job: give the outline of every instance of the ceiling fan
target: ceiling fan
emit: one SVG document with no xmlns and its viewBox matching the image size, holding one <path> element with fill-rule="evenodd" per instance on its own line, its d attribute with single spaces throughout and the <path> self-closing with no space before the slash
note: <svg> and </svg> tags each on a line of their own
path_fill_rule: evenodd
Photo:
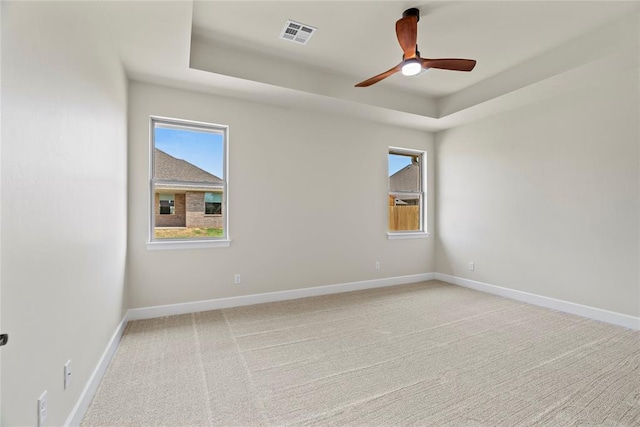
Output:
<svg viewBox="0 0 640 427">
<path fill-rule="evenodd" d="M 394 74 L 399 71 L 404 75 L 413 76 L 418 74 L 424 69 L 434 68 L 447 70 L 464 71 L 470 71 L 476 66 L 476 61 L 468 59 L 448 58 L 433 59 L 421 58 L 417 48 L 417 23 L 419 20 L 419 10 L 416 8 L 410 8 L 403 13 L 403 17 L 396 22 L 396 32 L 399 43 L 403 51 L 403 59 L 401 63 L 390 69 L 380 74 L 366 80 L 355 85 L 355 87 L 367 87 L 380 81 Z"/>
</svg>

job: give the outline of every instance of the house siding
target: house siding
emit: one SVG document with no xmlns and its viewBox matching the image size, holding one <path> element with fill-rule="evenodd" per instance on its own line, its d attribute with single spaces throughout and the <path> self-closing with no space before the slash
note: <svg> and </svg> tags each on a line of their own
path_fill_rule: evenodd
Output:
<svg viewBox="0 0 640 427">
<path fill-rule="evenodd" d="M 185 227 L 187 222 L 185 212 L 185 194 L 175 194 L 174 205 L 174 214 L 170 215 L 160 215 L 159 212 L 160 208 L 159 193 L 155 193 L 155 200 L 154 204 L 155 216 L 155 227 Z"/>
<path fill-rule="evenodd" d="M 223 228 L 223 219 L 222 215 L 205 215 L 205 209 L 204 192 L 186 192 L 186 223 L 188 227 Z"/>
<path fill-rule="evenodd" d="M 420 191 L 420 168 L 414 165 L 408 165 L 394 174 L 389 179 L 389 187 L 390 191 L 412 191 L 416 192 Z"/>
</svg>

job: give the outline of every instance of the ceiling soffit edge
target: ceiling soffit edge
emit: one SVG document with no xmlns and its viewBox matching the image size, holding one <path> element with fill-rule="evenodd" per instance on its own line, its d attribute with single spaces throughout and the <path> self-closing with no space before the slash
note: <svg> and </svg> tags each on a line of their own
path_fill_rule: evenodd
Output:
<svg viewBox="0 0 640 427">
<path fill-rule="evenodd" d="M 333 98 L 397 110 L 402 112 L 436 118 L 436 109 L 434 99 L 418 94 L 383 86 L 364 89 L 354 87 L 355 77 L 333 73 L 326 70 L 318 70 L 302 64 L 249 51 L 240 51 L 224 44 L 213 44 L 209 41 L 194 37 L 191 44 L 189 68 L 233 77 Z"/>
</svg>

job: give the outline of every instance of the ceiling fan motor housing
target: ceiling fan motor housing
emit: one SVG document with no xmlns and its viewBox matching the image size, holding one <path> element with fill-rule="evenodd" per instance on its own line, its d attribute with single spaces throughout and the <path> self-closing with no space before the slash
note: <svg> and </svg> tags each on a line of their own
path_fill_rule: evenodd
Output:
<svg viewBox="0 0 640 427">
<path fill-rule="evenodd" d="M 417 44 L 416 47 L 416 57 L 419 58 L 420 58 L 420 53 L 417 49 Z M 405 55 L 403 52 L 402 58 L 403 62 L 405 59 Z"/>
<path fill-rule="evenodd" d="M 410 16 L 415 16 L 417 17 L 417 21 L 419 21 L 420 17 L 420 13 L 419 9 L 415 8 L 411 8 L 406 10 L 405 10 L 402 15 L 403 18 Z"/>
</svg>

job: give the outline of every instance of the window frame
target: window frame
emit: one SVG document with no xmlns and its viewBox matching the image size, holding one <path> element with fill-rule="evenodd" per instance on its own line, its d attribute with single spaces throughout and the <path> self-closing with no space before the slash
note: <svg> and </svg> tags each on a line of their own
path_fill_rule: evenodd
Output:
<svg viewBox="0 0 640 427">
<path fill-rule="evenodd" d="M 388 229 L 389 219 L 389 210 L 387 209 L 387 236 L 388 240 L 403 239 L 428 238 L 430 234 L 428 231 L 427 218 L 427 152 L 423 150 L 410 149 L 401 147 L 389 146 L 387 152 L 387 164 L 388 166 L 388 161 L 389 155 L 399 155 L 418 156 L 420 159 L 420 192 L 391 191 L 389 187 L 389 171 L 387 167 L 387 197 L 394 194 L 419 195 L 420 217 L 420 230 L 392 231 Z"/>
<path fill-rule="evenodd" d="M 151 115 L 149 119 L 149 165 L 148 214 L 149 222 L 148 239 L 146 245 L 148 250 L 215 248 L 216 247 L 229 247 L 231 242 L 229 231 L 229 144 L 229 126 L 219 124 Z M 177 128 L 182 128 L 186 130 L 195 129 L 202 129 L 223 135 L 223 171 L 222 175 L 223 187 L 221 214 L 223 218 L 223 237 L 155 239 L 155 185 L 159 181 L 154 178 L 155 168 L 155 127 L 157 123 Z M 160 181 L 166 183 L 168 181 Z"/>
</svg>

